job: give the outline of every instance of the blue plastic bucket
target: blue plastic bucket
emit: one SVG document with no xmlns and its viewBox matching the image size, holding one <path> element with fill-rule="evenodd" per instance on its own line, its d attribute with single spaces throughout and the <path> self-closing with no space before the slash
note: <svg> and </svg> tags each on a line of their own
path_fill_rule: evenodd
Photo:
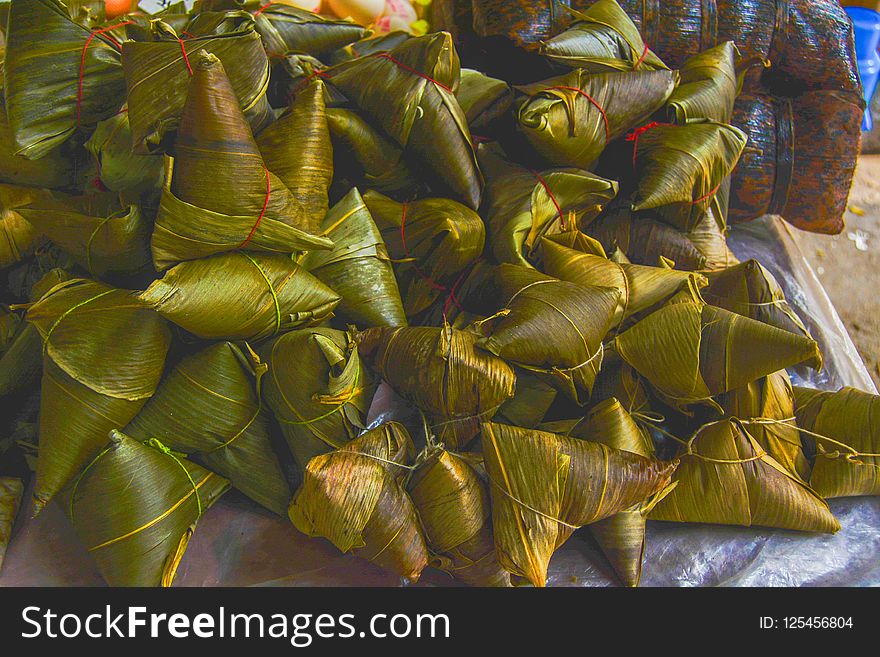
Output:
<svg viewBox="0 0 880 657">
<path fill-rule="evenodd" d="M 855 44 L 859 73 L 862 81 L 865 100 L 868 105 L 862 125 L 862 131 L 870 131 L 873 127 L 873 120 L 870 110 L 870 103 L 877 86 L 880 75 L 880 55 L 877 50 L 880 45 L 880 13 L 864 7 L 844 7 L 854 24 Z"/>
</svg>

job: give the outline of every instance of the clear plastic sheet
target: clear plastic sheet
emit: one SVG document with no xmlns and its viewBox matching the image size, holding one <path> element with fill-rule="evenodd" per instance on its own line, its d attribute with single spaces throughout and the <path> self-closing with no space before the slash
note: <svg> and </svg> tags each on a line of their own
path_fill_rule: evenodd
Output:
<svg viewBox="0 0 880 657">
<path fill-rule="evenodd" d="M 831 508 L 842 524 L 842 530 L 834 536 L 755 528 L 649 522 L 642 586 L 880 586 L 880 498 L 851 498 L 831 501 Z M 272 516 L 233 491 L 220 500 L 201 520 L 178 572 L 175 586 L 340 586 L 397 586 L 401 582 L 366 561 L 340 553 L 326 541 L 302 536 L 284 519 Z M 730 246 L 740 259 L 757 258 L 781 283 L 789 300 L 820 343 L 827 360 L 823 373 L 792 372 L 800 383 L 828 389 L 849 385 L 876 393 L 870 377 L 825 292 L 787 228 L 778 218 L 767 218 L 732 229 Z M 36 521 L 20 515 L 0 578 L 0 586 L 102 585 L 102 579 L 57 505 L 50 505 Z M 549 586 L 616 586 L 613 573 L 586 530 L 581 530 L 558 551 L 550 565 Z M 395 418 L 419 425 L 385 387 L 374 402 L 373 424 Z M 418 586 L 446 586 L 455 584 L 449 575 L 427 568 Z"/>
</svg>

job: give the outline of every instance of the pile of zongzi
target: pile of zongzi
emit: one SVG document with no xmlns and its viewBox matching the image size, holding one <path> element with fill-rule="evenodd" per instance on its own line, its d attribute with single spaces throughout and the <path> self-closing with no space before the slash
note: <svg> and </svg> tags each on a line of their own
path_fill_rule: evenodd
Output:
<svg viewBox="0 0 880 657">
<path fill-rule="evenodd" d="M 840 527 L 824 497 L 880 494 L 880 398 L 859 391 L 821 392 L 792 386 L 785 368 L 822 365 L 822 354 L 771 273 L 756 261 L 738 262 L 725 243 L 730 177 L 746 145 L 745 134 L 730 124 L 740 79 L 738 50 L 731 41 L 694 56 L 674 71 L 646 47 L 617 4 L 615 26 L 573 30 L 543 46 L 554 72 L 515 87 L 462 66 L 449 33 L 377 37 L 350 21 L 325 19 L 294 7 L 211 2 L 150 17 L 139 11 L 108 23 L 54 0 L 12 0 L 6 33 L 4 107 L 0 144 L 0 402 L 22 408 L 14 424 L 0 423 L 0 561 L 23 486 L 5 470 L 15 452 L 36 463 L 26 506 L 34 514 L 57 502 L 110 585 L 171 585 L 198 523 L 212 521 L 210 508 L 230 487 L 297 529 L 413 582 L 430 566 L 475 586 L 545 585 L 554 553 L 575 534 L 591 533 L 624 585 L 639 584 L 651 520 L 773 527 L 831 533 Z M 389 403 L 408 410 L 389 419 Z"/>
</svg>

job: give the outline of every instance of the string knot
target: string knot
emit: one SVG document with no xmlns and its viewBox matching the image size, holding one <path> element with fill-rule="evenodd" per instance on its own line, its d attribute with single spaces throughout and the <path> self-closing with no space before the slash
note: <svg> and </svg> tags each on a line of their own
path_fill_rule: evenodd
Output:
<svg viewBox="0 0 880 657">
<path fill-rule="evenodd" d="M 187 456 L 182 453 L 174 451 L 163 443 L 158 439 L 154 437 L 150 439 L 147 443 L 149 446 L 165 454 L 179 458 L 184 458 Z"/>
<path fill-rule="evenodd" d="M 636 166 L 638 143 L 641 135 L 657 127 L 668 127 L 673 126 L 673 124 L 654 121 L 634 129 L 626 137 L 626 142 L 633 142 L 633 156 L 632 161 L 634 170 Z"/>
</svg>

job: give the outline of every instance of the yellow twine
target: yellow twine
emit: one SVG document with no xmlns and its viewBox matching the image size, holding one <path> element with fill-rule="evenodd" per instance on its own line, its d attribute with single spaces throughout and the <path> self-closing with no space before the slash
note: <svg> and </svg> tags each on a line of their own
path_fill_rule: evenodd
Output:
<svg viewBox="0 0 880 657">
<path fill-rule="evenodd" d="M 300 426 L 305 425 L 309 425 L 329 417 L 342 409 L 347 404 L 351 402 L 354 398 L 362 389 L 358 387 L 360 376 L 360 366 L 356 371 L 354 383 L 351 391 L 346 399 L 339 403 L 330 411 L 320 416 L 304 421 L 293 421 L 279 418 L 279 422 L 283 424 Z M 291 410 L 297 411 L 291 407 Z"/>
<path fill-rule="evenodd" d="M 111 443 L 94 458 L 82 471 L 76 481 L 72 490 L 70 502 L 69 514 L 70 516 L 71 524 L 74 524 L 74 504 L 77 490 L 82 480 L 86 474 L 95 464 L 102 457 L 111 449 L 115 446 L 115 443 Z"/>
<path fill-rule="evenodd" d="M 544 513 L 532 507 L 516 497 L 506 490 L 493 480 L 492 484 L 515 503 L 540 516 L 564 526 L 569 529 L 576 530 L 580 529 L 580 526 L 575 526 L 555 517 Z"/>
<path fill-rule="evenodd" d="M 192 487 L 195 494 L 197 505 L 197 519 L 201 517 L 203 510 L 197 486 L 189 471 L 178 456 L 183 457 L 184 455 L 173 451 L 156 438 L 151 438 L 146 444 L 155 449 L 171 457 L 180 467 L 184 472 Z"/>
<path fill-rule="evenodd" d="M 92 244 L 99 231 L 114 217 L 112 215 L 102 220 L 91 234 L 86 245 L 86 259 L 87 269 L 91 274 L 95 274 L 92 267 L 91 256 L 91 252 Z"/>
<path fill-rule="evenodd" d="M 256 261 L 249 255 L 247 253 L 241 252 L 241 254 L 249 260 L 257 269 L 267 285 L 274 302 L 276 314 L 276 326 L 273 335 L 276 335 L 280 332 L 282 323 L 280 303 L 276 292 L 270 280 L 264 271 Z"/>
<path fill-rule="evenodd" d="M 47 349 L 50 337 L 59 324 L 69 315 L 76 310 L 100 298 L 108 295 L 116 291 L 115 289 L 111 289 L 74 305 L 59 316 L 50 328 L 44 339 L 44 349 Z"/>
</svg>

